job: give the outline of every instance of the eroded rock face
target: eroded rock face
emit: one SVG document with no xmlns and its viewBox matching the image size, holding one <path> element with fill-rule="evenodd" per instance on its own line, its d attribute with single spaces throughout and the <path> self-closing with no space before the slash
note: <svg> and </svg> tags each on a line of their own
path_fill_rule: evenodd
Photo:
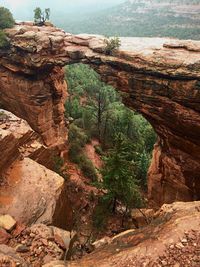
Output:
<svg viewBox="0 0 200 267">
<path fill-rule="evenodd" d="M 53 68 L 49 74 L 48 70 L 41 72 L 43 74 L 37 73 L 33 76 L 27 76 L 17 74 L 10 70 L 6 69 L 1 66 L 0 69 L 0 88 L 1 86 L 0 95 L 0 102 L 6 109 L 14 113 L 18 116 L 26 120 L 35 131 L 42 136 L 44 143 L 49 146 L 52 145 L 56 145 L 64 142 L 66 138 L 64 119 L 64 108 L 63 104 L 65 100 L 66 92 L 66 84 L 64 81 L 64 73 L 60 67 Z"/>
<path fill-rule="evenodd" d="M 34 132 L 27 122 L 17 117 L 11 113 L 1 109 L 0 112 L 0 144 L 2 149 L 0 156 L 0 214 L 10 214 L 17 220 L 27 225 L 30 225 L 37 222 L 41 222 L 47 224 L 52 224 L 59 227 L 65 228 L 70 228 L 71 220 L 71 210 L 66 191 L 64 179 L 59 175 L 44 166 L 45 165 L 51 165 L 52 170 L 54 167 L 54 163 L 52 159 L 53 155 L 54 155 L 50 148 L 45 147 L 41 141 L 39 136 Z M 43 162 L 43 166 L 37 162 Z"/>
<path fill-rule="evenodd" d="M 155 147 L 153 160 L 149 172 L 149 198 L 160 204 L 177 200 L 191 200 L 200 199 L 200 181 L 199 177 L 200 169 L 200 120 L 199 111 L 200 92 L 199 88 L 200 80 L 199 64 L 200 60 L 200 41 L 182 41 L 160 38 L 121 38 L 122 45 L 119 51 L 113 56 L 108 56 L 103 53 L 105 45 L 102 37 L 87 35 L 73 36 L 53 27 L 40 27 L 24 25 L 19 25 L 7 31 L 11 41 L 11 46 L 9 50 L 0 51 L 1 72 L 0 77 L 0 98 L 3 105 L 28 121 L 32 128 L 41 134 L 46 144 L 50 145 L 58 141 L 58 137 L 63 137 L 64 122 L 63 115 L 63 103 L 65 96 L 66 86 L 63 80 L 62 65 L 78 62 L 89 64 L 98 71 L 104 81 L 112 85 L 122 93 L 124 102 L 127 106 L 140 112 L 152 124 L 160 139 Z"/>
</svg>

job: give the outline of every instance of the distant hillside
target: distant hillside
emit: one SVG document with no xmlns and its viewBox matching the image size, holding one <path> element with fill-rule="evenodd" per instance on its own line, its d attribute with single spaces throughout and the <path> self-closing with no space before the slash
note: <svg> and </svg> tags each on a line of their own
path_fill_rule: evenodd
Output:
<svg viewBox="0 0 200 267">
<path fill-rule="evenodd" d="M 200 39 L 200 0 L 129 0 L 124 3 L 97 13 L 85 16 L 75 20 L 63 19 L 59 26 L 62 26 L 66 31 L 76 33 L 84 33 L 82 32 L 120 36 L 136 36 L 140 37 L 149 36 L 159 36 L 161 37 L 166 36 L 187 39 Z"/>
</svg>

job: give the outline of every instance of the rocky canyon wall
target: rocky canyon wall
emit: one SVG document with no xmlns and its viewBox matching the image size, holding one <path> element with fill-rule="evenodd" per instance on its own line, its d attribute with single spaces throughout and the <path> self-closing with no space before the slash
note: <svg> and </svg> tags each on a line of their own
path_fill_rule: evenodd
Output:
<svg viewBox="0 0 200 267">
<path fill-rule="evenodd" d="M 42 72 L 35 70 L 35 72 L 27 74 L 22 71 L 7 67 L 0 66 L 0 104 L 8 110 L 27 121 L 30 125 L 42 138 L 45 144 L 49 146 L 55 146 L 61 144 L 63 144 L 66 139 L 65 123 L 64 118 L 64 104 L 67 90 L 65 81 L 64 80 L 64 73 L 61 67 L 57 66 L 46 70 L 42 70 Z"/>
<path fill-rule="evenodd" d="M 169 203 L 173 200 L 182 200 L 186 201 L 199 199 L 200 195 L 200 144 L 199 140 L 200 134 L 200 118 L 199 113 L 200 109 L 198 104 L 200 99 L 199 82 L 199 78 L 188 78 L 179 76 L 175 77 L 158 74 L 138 73 L 128 73 L 122 70 L 103 66 L 99 68 L 99 72 L 103 75 L 107 73 L 105 80 L 120 90 L 123 94 L 124 103 L 129 107 L 138 111 L 151 123 L 158 136 L 158 141 L 154 148 L 152 160 L 148 175 L 148 188 L 149 198 L 160 204 L 163 203 Z"/>
<path fill-rule="evenodd" d="M 129 107 L 141 113 L 152 125 L 158 135 L 158 140 L 153 153 L 153 157 L 148 176 L 149 198 L 160 204 L 177 200 L 189 200 L 200 199 L 200 117 L 199 113 L 200 91 L 200 73 L 199 69 L 200 55 L 200 42 L 194 41 L 184 41 L 156 38 L 121 38 L 122 47 L 112 56 L 103 54 L 105 44 L 102 37 L 84 35 L 74 36 L 53 27 L 38 27 L 31 25 L 18 25 L 7 31 L 11 45 L 9 49 L 0 51 L 1 70 L 0 75 L 0 97 L 1 105 L 15 114 L 27 120 L 33 129 L 40 134 L 47 145 L 51 145 L 64 140 L 64 112 L 63 105 L 66 94 L 66 86 L 63 75 L 62 66 L 78 62 L 82 62 L 91 65 L 101 76 L 104 81 L 112 85 L 121 93 L 124 103 Z"/>
</svg>

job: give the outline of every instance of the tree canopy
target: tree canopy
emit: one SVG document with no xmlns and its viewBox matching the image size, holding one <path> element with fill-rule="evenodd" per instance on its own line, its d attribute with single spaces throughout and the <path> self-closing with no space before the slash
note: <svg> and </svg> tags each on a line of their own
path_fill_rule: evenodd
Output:
<svg viewBox="0 0 200 267">
<path fill-rule="evenodd" d="M 47 20 L 49 20 L 50 16 L 50 9 L 48 8 L 46 8 L 43 12 L 40 7 L 36 7 L 34 11 L 34 19 L 35 23 L 40 25 L 44 25 Z"/>
<path fill-rule="evenodd" d="M 8 9 L 4 7 L 0 7 L 0 48 L 4 48 L 9 46 L 9 42 L 7 37 L 5 33 L 4 31 L 3 33 L 3 29 L 8 28 L 14 27 L 13 26 L 15 22 L 11 13 Z"/>
<path fill-rule="evenodd" d="M 74 162 L 78 164 L 81 170 L 88 170 L 84 173 L 89 173 L 92 183 L 96 180 L 97 184 L 107 192 L 104 196 L 106 200 L 103 205 L 107 209 L 112 206 L 112 210 L 116 211 L 116 203 L 120 203 L 128 209 L 135 207 L 140 207 L 142 203 L 141 190 L 146 190 L 146 180 L 147 172 L 151 157 L 153 146 L 156 140 L 156 136 L 150 124 L 140 115 L 125 107 L 121 100 L 120 96 L 113 87 L 102 82 L 97 73 L 87 66 L 82 64 L 74 64 L 66 67 L 66 77 L 68 85 L 69 96 L 65 104 L 66 110 L 66 116 L 71 121 L 69 129 L 69 147 L 70 158 Z M 97 153 L 102 157 L 104 164 L 103 170 L 99 172 L 101 173 L 103 182 L 99 183 L 96 179 L 94 169 L 92 170 L 91 162 L 85 161 L 84 148 L 85 144 L 92 139 L 97 139 L 100 145 L 95 148 Z"/>
<path fill-rule="evenodd" d="M 136 157 L 134 152 L 135 150 L 134 144 L 131 143 L 123 134 L 119 133 L 115 139 L 115 144 L 112 150 L 109 151 L 108 155 L 105 160 L 105 165 L 102 171 L 103 177 L 103 185 L 107 192 L 107 198 L 111 201 L 112 205 L 112 211 L 115 212 L 116 206 L 116 200 L 120 201 L 128 209 L 135 207 L 141 207 L 142 203 L 142 198 L 139 189 L 138 182 L 136 176 L 136 167 L 137 169 L 136 161 Z"/>
<path fill-rule="evenodd" d="M 13 26 L 15 22 L 11 13 L 12 12 L 8 11 L 10 10 L 4 7 L 0 7 L 0 29 L 10 28 L 13 27 Z"/>
</svg>

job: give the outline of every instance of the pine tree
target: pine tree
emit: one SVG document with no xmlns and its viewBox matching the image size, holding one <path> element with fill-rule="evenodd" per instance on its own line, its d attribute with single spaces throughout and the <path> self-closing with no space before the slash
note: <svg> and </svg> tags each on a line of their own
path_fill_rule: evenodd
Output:
<svg viewBox="0 0 200 267">
<path fill-rule="evenodd" d="M 142 199 L 137 182 L 135 175 L 135 170 L 136 166 L 133 160 L 132 149 L 130 143 L 126 140 L 122 134 L 119 134 L 116 138 L 114 149 L 111 150 L 108 157 L 106 159 L 104 168 L 102 172 L 103 178 L 103 185 L 107 192 L 107 198 L 111 201 L 112 205 L 112 212 L 115 212 L 117 200 L 126 206 L 127 210 L 133 207 L 141 207 L 142 203 Z"/>
<path fill-rule="evenodd" d="M 49 20 L 50 16 L 50 9 L 48 8 L 47 7 L 43 13 L 40 7 L 36 7 L 34 11 L 34 20 L 37 25 L 41 25 L 41 26 L 45 24 L 46 20 Z"/>
<path fill-rule="evenodd" d="M 14 23 L 15 23 L 13 17 L 11 13 L 7 8 L 1 7 L 0 8 L 0 29 L 10 28 L 13 27 Z"/>
<path fill-rule="evenodd" d="M 9 42 L 5 32 L 1 31 L 6 28 L 10 28 L 13 27 L 14 23 L 15 23 L 13 17 L 11 13 L 7 8 L 1 7 L 0 8 L 0 48 L 5 48 L 9 46 Z"/>
</svg>

